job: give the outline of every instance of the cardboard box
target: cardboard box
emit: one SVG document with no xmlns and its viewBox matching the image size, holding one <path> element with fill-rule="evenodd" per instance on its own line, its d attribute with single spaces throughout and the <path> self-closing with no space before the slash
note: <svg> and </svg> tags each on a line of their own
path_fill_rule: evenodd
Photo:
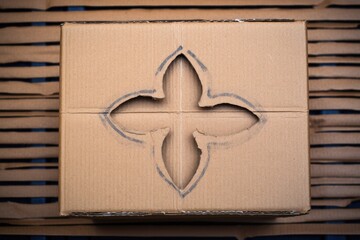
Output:
<svg viewBox="0 0 360 240">
<path fill-rule="evenodd" d="M 61 215 L 119 215 L 123 216 L 136 215 L 168 214 L 191 215 L 195 214 L 284 215 L 293 215 L 305 213 L 310 209 L 309 171 L 308 110 L 306 23 L 302 22 L 181 21 L 175 22 L 66 23 L 62 26 L 61 41 L 60 207 Z"/>
</svg>

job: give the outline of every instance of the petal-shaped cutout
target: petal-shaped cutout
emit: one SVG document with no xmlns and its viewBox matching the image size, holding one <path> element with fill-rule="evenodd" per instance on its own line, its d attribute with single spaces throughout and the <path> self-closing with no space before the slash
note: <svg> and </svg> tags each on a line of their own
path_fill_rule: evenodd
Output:
<svg viewBox="0 0 360 240">
<path fill-rule="evenodd" d="M 254 100 L 250 100 L 242 94 L 229 92 L 215 92 L 212 88 L 212 81 L 211 72 L 195 53 L 180 46 L 179 46 L 162 61 L 155 71 L 153 85 L 153 89 L 144 89 L 121 96 L 112 103 L 108 107 L 101 116 L 104 122 L 120 136 L 125 140 L 140 144 L 145 144 L 149 145 L 152 151 L 156 169 L 160 177 L 177 191 L 181 197 L 185 197 L 197 186 L 204 175 L 210 163 L 212 147 L 230 146 L 234 144 L 239 144 L 248 140 L 258 132 L 266 121 L 266 118 L 260 106 Z M 170 174 L 164 162 L 161 148 L 164 143 L 164 139 L 169 133 L 168 126 L 162 126 L 159 128 L 148 131 L 138 131 L 121 126 L 112 118 L 111 114 L 116 108 L 129 101 L 139 97 L 150 97 L 154 99 L 161 99 L 165 97 L 163 86 L 163 79 L 166 72 L 173 61 L 179 55 L 184 55 L 194 69 L 202 85 L 201 95 L 198 104 L 202 109 L 198 113 L 216 110 L 215 106 L 225 104 L 241 107 L 257 118 L 256 123 L 252 122 L 246 129 L 234 132 L 224 136 L 212 135 L 198 131 L 195 131 L 193 135 L 198 146 L 202 153 L 197 169 L 193 174 L 187 185 L 182 187 L 175 183 Z M 180 109 L 175 110 L 182 115 L 186 110 L 182 109 L 180 103 Z M 183 124 L 180 118 L 180 124 Z"/>
</svg>

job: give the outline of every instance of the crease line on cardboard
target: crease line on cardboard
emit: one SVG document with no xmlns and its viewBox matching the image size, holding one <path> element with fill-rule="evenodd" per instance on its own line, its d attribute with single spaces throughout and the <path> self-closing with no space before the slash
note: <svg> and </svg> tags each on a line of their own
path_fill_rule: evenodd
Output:
<svg viewBox="0 0 360 240">
<path fill-rule="evenodd" d="M 180 112 L 178 111 L 166 110 L 162 111 L 126 111 L 118 112 L 114 111 L 110 113 L 113 115 L 130 114 L 136 114 L 157 113 L 169 113 L 180 114 Z M 104 114 L 108 113 L 102 109 L 104 108 L 98 109 L 89 109 L 89 111 L 73 111 L 61 112 L 61 114 L 96 114 L 96 115 L 100 114 Z M 280 111 L 272 110 L 269 110 L 265 111 L 250 111 L 253 113 L 308 113 L 308 110 L 286 110 Z M 246 110 L 242 110 L 240 109 L 236 111 L 234 110 L 222 110 L 218 111 L 216 110 L 212 110 L 208 113 L 234 113 L 249 112 Z M 207 110 L 183 110 L 182 113 L 201 113 Z M 228 105 L 235 105 L 233 104 L 229 104 L 228 102 Z M 138 97 L 143 97 L 139 95 Z M 149 97 L 147 96 L 142 96 L 145 97 Z"/>
</svg>

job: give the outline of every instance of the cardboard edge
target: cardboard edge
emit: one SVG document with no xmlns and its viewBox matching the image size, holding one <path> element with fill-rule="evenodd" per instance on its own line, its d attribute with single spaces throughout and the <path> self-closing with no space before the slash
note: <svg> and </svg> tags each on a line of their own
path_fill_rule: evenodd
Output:
<svg viewBox="0 0 360 240">
<path fill-rule="evenodd" d="M 307 55 L 308 57 L 308 36 L 307 25 L 307 21 L 303 21 L 304 25 L 305 34 L 305 38 L 304 43 L 305 41 L 306 61 L 306 85 L 307 107 L 306 105 L 307 113 L 307 135 L 308 157 L 308 184 L 309 188 L 308 197 L 308 203 L 305 209 L 304 210 L 304 214 L 310 213 L 311 209 L 311 180 L 310 182 L 311 176 L 311 169 L 310 148 L 310 124 L 309 103 L 309 61 Z"/>
<path fill-rule="evenodd" d="M 63 103 L 64 99 L 65 99 L 63 95 L 64 89 L 64 81 L 62 81 L 63 75 L 63 64 L 61 64 L 62 61 L 63 63 L 63 40 L 62 42 L 63 34 L 63 29 L 65 25 L 66 24 L 61 24 L 60 29 L 60 40 L 61 38 L 60 44 L 60 67 L 59 72 L 60 70 L 59 87 L 60 88 L 59 95 L 60 102 L 59 111 L 59 141 L 58 168 L 59 173 L 58 177 L 59 189 L 58 187 L 59 205 L 59 212 L 60 216 L 67 216 L 67 213 L 64 211 L 65 207 L 64 205 L 65 201 L 64 197 L 65 195 L 63 192 L 63 177 L 64 169 L 63 162 L 62 160 L 65 148 L 64 144 L 64 140 L 62 136 L 64 135 L 63 130 L 64 132 L 65 127 L 63 126 L 65 121 L 62 113 L 63 111 L 64 106 L 62 106 L 66 103 Z"/>
<path fill-rule="evenodd" d="M 164 216 L 162 217 L 171 216 L 230 216 L 260 216 L 258 217 L 265 216 L 273 217 L 290 216 L 297 216 L 307 214 L 308 212 L 307 210 L 303 211 L 302 210 L 280 211 L 248 211 L 236 210 L 214 211 L 203 210 L 205 211 L 198 210 L 200 211 L 192 211 L 170 212 L 160 212 L 162 211 L 154 212 L 140 212 L 142 211 L 136 212 L 127 211 L 121 212 L 68 212 L 62 216 L 77 217 L 111 217 L 109 216 L 116 217 L 137 217 Z"/>
<path fill-rule="evenodd" d="M 287 19 L 286 18 L 282 19 L 266 19 L 268 18 L 260 19 L 262 18 L 246 19 L 239 18 L 233 19 L 223 19 L 219 20 L 215 19 L 199 19 L 194 18 L 194 19 L 171 20 L 139 20 L 117 21 L 69 21 L 62 24 L 62 25 L 67 24 L 119 24 L 140 23 L 169 23 L 190 22 L 223 22 L 227 23 L 240 22 L 238 23 L 245 22 L 249 22 L 247 23 L 256 22 L 304 22 L 303 20 Z"/>
</svg>

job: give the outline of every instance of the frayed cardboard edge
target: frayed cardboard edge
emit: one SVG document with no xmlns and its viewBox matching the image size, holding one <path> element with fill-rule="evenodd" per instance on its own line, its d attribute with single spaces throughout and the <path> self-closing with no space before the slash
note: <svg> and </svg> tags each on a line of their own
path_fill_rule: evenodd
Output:
<svg viewBox="0 0 360 240">
<path fill-rule="evenodd" d="M 62 26 L 69 23 L 70 24 L 119 24 L 140 23 L 188 23 L 186 22 L 192 23 L 190 22 L 197 23 L 195 22 L 204 23 L 221 23 L 219 22 L 229 23 L 240 22 L 238 23 L 245 22 L 298 22 L 304 22 L 304 21 L 292 19 L 285 19 L 287 18 L 281 19 L 255 19 L 257 18 L 251 19 L 243 19 L 239 18 L 240 19 L 190 19 L 168 20 L 139 20 L 117 21 L 72 21 L 66 22 L 59 24 Z"/>
</svg>

